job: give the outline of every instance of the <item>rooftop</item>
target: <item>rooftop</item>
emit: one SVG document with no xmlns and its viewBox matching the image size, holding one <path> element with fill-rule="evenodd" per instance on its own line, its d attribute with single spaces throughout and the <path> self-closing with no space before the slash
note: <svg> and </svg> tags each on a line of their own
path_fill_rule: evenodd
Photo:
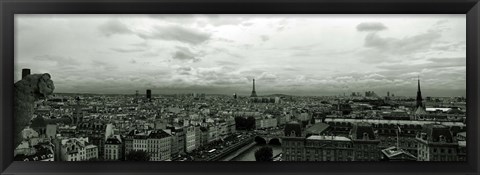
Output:
<svg viewBox="0 0 480 175">
<path fill-rule="evenodd" d="M 447 126 L 459 126 L 463 127 L 467 126 L 464 123 L 460 122 L 450 122 L 436 121 L 438 122 L 433 121 L 429 121 L 411 120 L 393 120 L 373 119 L 357 119 L 337 118 L 326 118 L 325 122 L 348 122 L 352 123 L 365 122 L 373 124 L 385 124 L 404 125 L 412 125 L 410 124 L 417 125 L 424 125 L 429 124 L 440 123 Z"/>
<path fill-rule="evenodd" d="M 454 142 L 454 139 L 452 134 L 448 127 L 444 125 L 434 124 L 428 124 L 424 126 L 422 132 L 421 130 L 422 136 L 420 137 L 424 140 L 431 142 L 443 142 L 450 143 Z"/>
<path fill-rule="evenodd" d="M 317 123 L 311 126 L 312 127 L 307 128 L 307 132 L 310 133 L 317 134 L 321 134 L 325 131 L 331 126 L 325 123 Z"/>
<path fill-rule="evenodd" d="M 308 137 L 307 136 L 307 140 L 327 140 L 344 141 L 350 141 L 352 140 L 346 137 L 340 136 L 323 136 L 313 135 Z"/>
<path fill-rule="evenodd" d="M 294 133 L 296 137 L 300 137 L 302 134 L 302 127 L 299 123 L 295 122 L 297 123 L 288 123 L 285 125 L 284 132 L 285 136 L 292 136 L 292 133 Z"/>
<path fill-rule="evenodd" d="M 408 152 L 407 152 L 402 149 L 397 149 L 397 147 L 393 146 L 382 150 L 382 153 L 389 158 L 395 157 L 396 156 L 404 154 L 402 155 L 404 155 L 410 159 L 415 160 L 416 158 L 416 157 Z"/>
<path fill-rule="evenodd" d="M 156 130 L 154 131 L 149 134 L 149 138 L 158 139 L 165 138 L 170 136 L 172 136 L 163 130 Z"/>
<path fill-rule="evenodd" d="M 368 136 L 368 140 L 375 140 L 375 134 L 372 125 L 369 123 L 363 122 L 359 122 L 354 125 L 351 131 L 351 135 L 352 139 L 364 139 L 364 134 L 367 134 Z"/>
<path fill-rule="evenodd" d="M 118 137 L 110 137 L 106 140 L 105 144 L 121 144 L 121 139 L 120 141 Z"/>
<path fill-rule="evenodd" d="M 458 141 L 458 145 L 461 147 L 466 147 L 466 141 Z"/>
<path fill-rule="evenodd" d="M 95 145 L 88 145 L 84 148 L 88 149 L 98 147 Z"/>
</svg>

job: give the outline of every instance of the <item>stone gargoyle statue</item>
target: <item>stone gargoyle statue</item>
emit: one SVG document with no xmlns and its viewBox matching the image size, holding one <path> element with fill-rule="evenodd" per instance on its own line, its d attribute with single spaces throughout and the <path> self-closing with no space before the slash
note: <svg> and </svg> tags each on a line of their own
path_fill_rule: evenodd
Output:
<svg viewBox="0 0 480 175">
<path fill-rule="evenodd" d="M 55 88 L 52 80 L 50 74 L 47 73 L 43 74 L 34 74 L 28 75 L 24 77 L 19 81 L 14 84 L 14 146 L 16 147 L 22 142 L 23 138 L 21 134 L 22 130 L 27 126 L 28 126 L 33 116 L 34 112 L 35 101 L 45 99 L 52 94 Z"/>
</svg>

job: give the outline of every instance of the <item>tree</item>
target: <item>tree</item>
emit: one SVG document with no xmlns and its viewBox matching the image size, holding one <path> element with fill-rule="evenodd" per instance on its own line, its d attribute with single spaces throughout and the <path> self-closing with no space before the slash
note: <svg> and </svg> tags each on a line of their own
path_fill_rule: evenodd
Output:
<svg viewBox="0 0 480 175">
<path fill-rule="evenodd" d="M 269 144 L 272 145 L 281 145 L 281 143 L 279 139 L 278 138 L 274 138 L 270 140 Z"/>
<path fill-rule="evenodd" d="M 129 161 L 149 161 L 150 159 L 150 155 L 146 152 L 142 150 L 132 150 L 134 151 L 130 151 L 126 156 L 126 160 Z"/>
<path fill-rule="evenodd" d="M 236 117 L 235 119 L 236 129 L 241 130 L 251 130 L 255 129 L 255 118 L 253 117 L 246 117 L 248 118 L 242 117 Z"/>
<path fill-rule="evenodd" d="M 264 145 L 267 144 L 266 140 L 263 138 L 259 136 L 256 136 L 254 140 L 255 140 L 256 143 L 260 145 Z"/>
<path fill-rule="evenodd" d="M 254 117 L 251 116 L 247 118 L 246 121 L 246 126 L 248 130 L 252 130 L 255 129 L 256 125 L 255 121 L 256 122 Z"/>
<path fill-rule="evenodd" d="M 238 130 L 245 130 L 246 128 L 246 119 L 242 117 L 235 117 L 235 122 L 237 131 Z"/>
<path fill-rule="evenodd" d="M 273 151 L 271 147 L 263 147 L 261 148 L 256 151 L 255 152 L 255 157 L 256 161 L 272 161 L 273 159 Z"/>
</svg>

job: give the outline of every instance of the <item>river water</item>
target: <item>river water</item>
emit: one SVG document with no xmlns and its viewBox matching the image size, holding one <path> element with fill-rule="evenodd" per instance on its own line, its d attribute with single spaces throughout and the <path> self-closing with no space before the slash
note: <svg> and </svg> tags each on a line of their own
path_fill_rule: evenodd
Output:
<svg viewBox="0 0 480 175">
<path fill-rule="evenodd" d="M 236 157 L 231 160 L 232 161 L 255 161 L 255 151 L 261 148 L 263 146 L 257 145 L 255 145 L 244 152 L 240 154 Z M 275 156 L 281 153 L 282 151 L 282 150 L 281 146 L 274 146 L 268 145 L 272 147 L 273 152 L 273 156 Z"/>
</svg>

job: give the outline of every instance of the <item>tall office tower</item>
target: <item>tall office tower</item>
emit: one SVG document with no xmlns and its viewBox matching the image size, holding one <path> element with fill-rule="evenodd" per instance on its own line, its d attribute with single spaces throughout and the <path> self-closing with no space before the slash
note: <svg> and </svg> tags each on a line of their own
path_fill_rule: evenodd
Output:
<svg viewBox="0 0 480 175">
<path fill-rule="evenodd" d="M 152 90 L 148 89 L 146 91 L 146 98 L 149 100 L 151 100 L 151 91 Z"/>
</svg>

